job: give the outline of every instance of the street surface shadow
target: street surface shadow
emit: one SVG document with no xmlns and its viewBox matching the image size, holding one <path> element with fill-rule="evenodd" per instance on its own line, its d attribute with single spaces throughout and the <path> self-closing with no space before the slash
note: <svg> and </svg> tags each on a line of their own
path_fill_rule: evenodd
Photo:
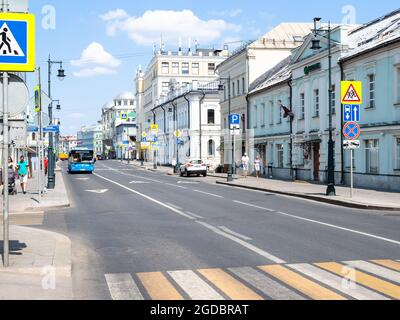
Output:
<svg viewBox="0 0 400 320">
<path fill-rule="evenodd" d="M 24 243 L 19 242 L 21 241 L 16 240 L 13 240 L 9 241 L 9 249 L 10 255 L 20 255 L 24 254 L 22 253 L 23 249 L 27 248 L 27 245 Z M 2 240 L 0 240 L 0 254 L 4 259 L 3 254 L 3 245 L 4 241 Z"/>
</svg>

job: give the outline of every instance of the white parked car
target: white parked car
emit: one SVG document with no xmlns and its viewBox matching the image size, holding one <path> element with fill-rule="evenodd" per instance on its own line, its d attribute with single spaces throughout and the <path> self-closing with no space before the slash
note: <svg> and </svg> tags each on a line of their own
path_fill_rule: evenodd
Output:
<svg viewBox="0 0 400 320">
<path fill-rule="evenodd" d="M 180 167 L 180 174 L 183 178 L 183 176 L 189 177 L 191 175 L 196 175 L 198 176 L 203 175 L 205 178 L 207 175 L 207 166 L 202 160 L 198 159 L 189 159 L 185 164 Z"/>
</svg>

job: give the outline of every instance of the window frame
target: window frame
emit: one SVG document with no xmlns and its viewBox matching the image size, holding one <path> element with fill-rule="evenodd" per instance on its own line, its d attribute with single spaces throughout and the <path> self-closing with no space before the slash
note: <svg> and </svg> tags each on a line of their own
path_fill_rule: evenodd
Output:
<svg viewBox="0 0 400 320">
<path fill-rule="evenodd" d="M 169 72 L 169 64 L 170 66 L 169 62 L 162 62 L 161 65 L 161 73 L 163 74 L 167 74 L 168 76 Z M 167 72 L 164 71 L 167 70 Z M 165 69 L 166 68 L 168 69 Z"/>
<path fill-rule="evenodd" d="M 317 88 L 313 90 L 313 118 L 319 118 L 320 116 L 320 90 Z"/>
<path fill-rule="evenodd" d="M 379 174 L 380 169 L 379 166 L 379 139 L 366 139 L 365 141 L 364 139 L 365 151 L 365 170 L 366 174 Z M 375 152 L 377 157 L 376 162 L 377 163 L 376 172 L 372 171 L 371 161 L 373 153 L 371 152 Z M 375 145 L 371 146 L 370 142 L 371 144 L 372 141 Z"/>
<path fill-rule="evenodd" d="M 305 93 L 303 92 L 304 93 L 300 93 L 300 116 L 299 120 L 304 120 L 305 118 Z"/>
<path fill-rule="evenodd" d="M 285 167 L 284 164 L 284 151 L 285 149 L 283 144 L 276 144 L 277 166 L 277 168 L 281 168 L 281 169 Z"/>
<path fill-rule="evenodd" d="M 200 64 L 198 63 L 192 63 L 192 75 L 199 75 L 200 71 Z M 196 72 L 194 71 L 197 70 Z M 195 67 L 196 66 L 198 67 Z"/>
<path fill-rule="evenodd" d="M 210 109 L 207 110 L 207 124 L 210 125 L 216 125 L 216 117 L 215 119 L 216 114 L 215 109 L 210 108 Z M 210 121 L 210 113 L 212 113 L 212 117 L 213 121 Z"/>
<path fill-rule="evenodd" d="M 171 74 L 175 75 L 179 75 L 180 70 L 180 66 L 179 62 L 172 62 L 171 65 Z M 175 70 L 176 72 L 173 71 Z"/>
<path fill-rule="evenodd" d="M 370 109 L 375 109 L 376 107 L 376 77 L 375 73 L 370 73 L 368 74 L 367 75 L 367 88 L 368 96 L 367 94 L 368 99 L 368 103 L 367 108 Z M 373 79 L 373 81 L 371 81 L 371 76 Z M 373 89 L 371 89 L 371 86 L 373 86 Z"/>
<path fill-rule="evenodd" d="M 215 75 L 215 71 L 216 65 L 215 63 L 208 63 L 208 75 Z M 212 69 L 210 68 L 212 65 Z"/>
<path fill-rule="evenodd" d="M 182 74 L 183 75 L 189 75 L 190 73 L 190 66 L 189 62 L 182 62 L 181 70 Z"/>
</svg>

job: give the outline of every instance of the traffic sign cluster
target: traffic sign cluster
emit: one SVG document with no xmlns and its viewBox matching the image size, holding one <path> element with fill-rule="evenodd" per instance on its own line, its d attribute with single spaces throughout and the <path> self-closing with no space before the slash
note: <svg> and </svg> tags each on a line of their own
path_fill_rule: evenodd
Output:
<svg viewBox="0 0 400 320">
<path fill-rule="evenodd" d="M 346 139 L 343 144 L 345 149 L 351 149 L 351 150 L 360 148 L 360 141 L 356 140 L 360 137 L 361 129 L 359 123 L 361 120 L 362 87 L 362 83 L 359 81 L 343 81 L 341 85 L 341 90 L 342 94 L 341 101 L 343 105 L 343 119 L 344 125 L 343 130 L 343 134 Z"/>
</svg>

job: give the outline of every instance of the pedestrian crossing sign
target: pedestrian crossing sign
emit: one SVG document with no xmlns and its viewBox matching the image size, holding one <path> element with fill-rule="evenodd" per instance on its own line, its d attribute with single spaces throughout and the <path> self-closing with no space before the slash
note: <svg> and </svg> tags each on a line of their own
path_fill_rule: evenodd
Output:
<svg viewBox="0 0 400 320">
<path fill-rule="evenodd" d="M 0 71 L 27 72 L 35 72 L 35 16 L 31 14 L 15 13 L 0 13 Z"/>
<path fill-rule="evenodd" d="M 341 86 L 341 103 L 347 105 L 361 105 L 362 103 L 362 82 L 360 81 L 342 81 Z"/>
</svg>

